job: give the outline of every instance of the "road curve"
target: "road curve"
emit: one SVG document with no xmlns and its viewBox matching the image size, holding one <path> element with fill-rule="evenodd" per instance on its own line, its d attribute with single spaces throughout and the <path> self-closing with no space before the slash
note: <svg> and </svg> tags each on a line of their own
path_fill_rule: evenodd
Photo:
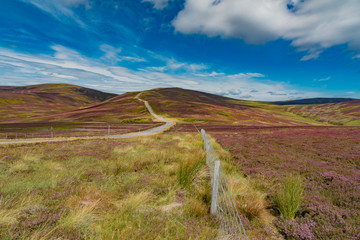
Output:
<svg viewBox="0 0 360 240">
<path fill-rule="evenodd" d="M 151 115 L 160 121 L 165 123 L 164 125 L 143 131 L 141 132 L 137 132 L 119 135 L 110 135 L 87 137 L 78 137 L 58 138 L 54 138 L 32 139 L 26 139 L 12 140 L 0 141 L 0 144 L 13 144 L 32 143 L 53 142 L 70 141 L 77 140 L 100 139 L 104 139 L 127 138 L 136 137 L 147 136 L 159 133 L 168 129 L 174 125 L 175 125 L 175 123 L 164 118 L 156 114 L 148 102 L 140 98 L 140 95 L 143 93 L 141 92 L 135 96 L 135 100 L 136 99 L 143 102 Z"/>
</svg>

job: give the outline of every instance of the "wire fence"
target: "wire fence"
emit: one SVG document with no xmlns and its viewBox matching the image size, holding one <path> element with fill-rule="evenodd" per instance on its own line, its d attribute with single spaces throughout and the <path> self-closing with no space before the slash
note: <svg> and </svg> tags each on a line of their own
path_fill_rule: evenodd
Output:
<svg viewBox="0 0 360 240">
<path fill-rule="evenodd" d="M 217 216 L 222 230 L 221 239 L 235 239 L 248 240 L 244 227 L 242 223 L 235 204 L 234 200 L 229 189 L 229 187 L 224 174 L 221 169 L 219 159 L 214 150 L 212 146 L 209 138 L 206 133 L 202 128 L 201 133 L 204 143 L 204 149 L 206 152 L 206 161 L 208 166 L 209 166 L 213 190 L 211 208 L 211 213 Z"/>
<path fill-rule="evenodd" d="M 99 125 L 84 123 L 86 124 L 80 125 L 73 124 L 73 126 L 69 126 L 66 124 L 57 126 L 53 128 L 47 125 L 43 127 L 39 125 L 20 126 L 12 125 L 3 127 L 0 123 L 0 140 L 29 139 L 35 138 L 38 139 L 43 138 L 82 137 L 105 136 L 126 134 L 128 133 L 144 131 L 161 125 L 164 123 L 131 123 L 123 124 L 103 125 Z"/>
</svg>

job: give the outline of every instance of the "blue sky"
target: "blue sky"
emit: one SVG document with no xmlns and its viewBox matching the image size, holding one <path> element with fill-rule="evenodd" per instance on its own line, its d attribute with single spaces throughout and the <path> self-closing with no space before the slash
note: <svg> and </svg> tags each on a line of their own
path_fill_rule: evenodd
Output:
<svg viewBox="0 0 360 240">
<path fill-rule="evenodd" d="M 143 90 L 160 87 L 179 87 L 204 91 L 246 100 L 267 100 L 271 101 L 315 97 L 343 97 L 360 98 L 360 1 L 354 0 L 150 0 L 0 0 L 0 85 L 26 85 L 44 83 L 69 83 L 116 93 Z"/>
</svg>

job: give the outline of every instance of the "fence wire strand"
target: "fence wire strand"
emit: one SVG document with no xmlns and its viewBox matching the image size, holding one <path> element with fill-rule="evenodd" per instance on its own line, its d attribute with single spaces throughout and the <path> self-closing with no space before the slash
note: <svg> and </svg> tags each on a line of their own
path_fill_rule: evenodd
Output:
<svg viewBox="0 0 360 240">
<path fill-rule="evenodd" d="M 222 232 L 222 239 L 237 240 L 248 240 L 245 230 L 235 204 L 234 200 L 232 196 L 227 182 L 224 174 L 220 165 L 219 176 L 219 180 L 217 202 L 217 208 L 216 213 Z M 215 162 L 219 160 L 204 129 L 202 129 L 201 133 L 204 143 L 204 149 L 206 152 L 206 162 L 209 167 L 212 184 L 214 179 L 214 170 Z"/>
</svg>

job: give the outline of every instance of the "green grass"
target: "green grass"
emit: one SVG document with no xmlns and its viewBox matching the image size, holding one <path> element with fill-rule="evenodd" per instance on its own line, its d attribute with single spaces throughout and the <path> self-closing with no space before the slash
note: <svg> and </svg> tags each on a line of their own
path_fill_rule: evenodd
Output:
<svg viewBox="0 0 360 240">
<path fill-rule="evenodd" d="M 281 187 L 279 191 L 275 197 L 275 202 L 276 202 L 280 212 L 282 216 L 286 218 L 293 219 L 294 218 L 302 203 L 304 187 L 303 182 L 300 176 L 290 175 L 284 179 L 284 182 L 282 187 Z"/>
</svg>

